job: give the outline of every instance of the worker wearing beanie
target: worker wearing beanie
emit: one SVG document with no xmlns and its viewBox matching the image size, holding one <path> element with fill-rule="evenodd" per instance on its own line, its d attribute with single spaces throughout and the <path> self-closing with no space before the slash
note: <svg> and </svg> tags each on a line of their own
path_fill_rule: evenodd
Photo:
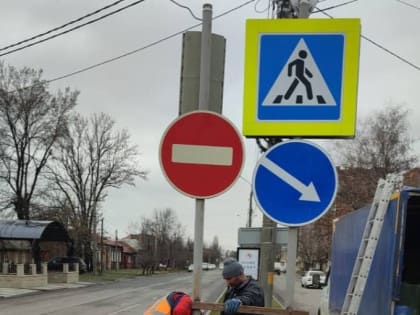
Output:
<svg viewBox="0 0 420 315">
<path fill-rule="evenodd" d="M 229 258 L 224 261 L 224 266 L 222 274 L 228 286 L 224 299 L 224 311 L 221 312 L 221 315 L 231 315 L 236 313 L 240 305 L 263 306 L 265 305 L 264 300 L 264 293 L 262 289 L 254 279 L 245 275 L 244 272 L 243 266 L 233 258 Z"/>
</svg>

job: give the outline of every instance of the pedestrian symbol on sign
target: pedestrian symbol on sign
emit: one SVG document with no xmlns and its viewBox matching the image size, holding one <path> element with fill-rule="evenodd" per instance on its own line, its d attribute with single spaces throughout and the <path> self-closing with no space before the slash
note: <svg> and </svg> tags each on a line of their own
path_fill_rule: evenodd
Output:
<svg viewBox="0 0 420 315">
<path fill-rule="evenodd" d="M 299 58 L 295 60 L 288 64 L 288 77 L 292 76 L 294 66 L 295 70 L 295 78 L 287 91 L 285 95 L 285 99 L 288 100 L 300 82 L 303 83 L 306 89 L 307 98 L 312 100 L 313 94 L 311 84 L 306 77 L 311 78 L 313 77 L 312 73 L 306 67 L 304 63 L 304 59 L 306 58 L 308 54 L 305 50 L 299 50 Z M 299 101 L 302 102 L 302 98 L 300 98 Z M 274 102 L 276 103 L 276 99 Z"/>
<path fill-rule="evenodd" d="M 270 89 L 261 106 L 271 106 L 290 105 L 294 106 L 305 105 L 316 105 L 335 106 L 336 102 L 333 97 L 312 55 L 303 38 L 301 38 L 298 43 Z"/>
</svg>

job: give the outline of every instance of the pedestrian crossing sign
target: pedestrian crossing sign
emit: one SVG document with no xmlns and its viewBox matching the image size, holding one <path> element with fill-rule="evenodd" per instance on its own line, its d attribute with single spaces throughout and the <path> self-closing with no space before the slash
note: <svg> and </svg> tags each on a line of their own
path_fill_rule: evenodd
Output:
<svg viewBox="0 0 420 315">
<path fill-rule="evenodd" d="M 266 20 L 248 20 L 246 27 L 245 74 L 244 97 L 243 133 L 246 137 L 274 136 L 322 137 L 341 138 L 354 137 L 355 131 L 360 37 L 360 19 L 280 19 Z"/>
</svg>

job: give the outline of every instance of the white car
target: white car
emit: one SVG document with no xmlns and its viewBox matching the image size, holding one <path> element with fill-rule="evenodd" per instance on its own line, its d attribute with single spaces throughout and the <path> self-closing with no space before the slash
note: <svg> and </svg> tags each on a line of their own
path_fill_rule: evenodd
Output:
<svg viewBox="0 0 420 315">
<path fill-rule="evenodd" d="M 209 264 L 207 262 L 203 262 L 202 265 L 202 270 L 209 270 L 210 268 L 209 269 Z M 194 270 L 194 264 L 190 264 L 188 267 L 188 271 L 191 272 Z"/>
<path fill-rule="evenodd" d="M 301 281 L 301 286 L 307 288 L 307 287 L 320 288 L 325 285 L 325 280 L 326 276 L 324 272 L 323 271 L 315 270 L 310 270 L 305 272 L 304 276 L 302 276 Z"/>
<path fill-rule="evenodd" d="M 216 269 L 216 265 L 214 264 L 209 263 L 208 265 L 208 269 L 211 270 L 215 270 Z"/>
<path fill-rule="evenodd" d="M 274 265 L 274 270 L 279 276 L 282 273 L 286 273 L 287 267 L 287 265 L 285 261 L 281 261 L 279 262 L 275 262 Z"/>
</svg>

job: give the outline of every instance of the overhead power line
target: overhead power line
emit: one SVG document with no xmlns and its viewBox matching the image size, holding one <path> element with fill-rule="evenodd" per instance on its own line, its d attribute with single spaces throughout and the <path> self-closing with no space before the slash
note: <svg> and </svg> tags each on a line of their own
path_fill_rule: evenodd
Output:
<svg viewBox="0 0 420 315">
<path fill-rule="evenodd" d="M 60 26 L 54 28 L 47 31 L 18 42 L 14 44 L 13 44 L 0 48 L 0 52 L 1 51 L 20 45 L 24 43 L 35 39 L 49 34 L 53 32 L 61 29 L 73 24 L 81 21 L 86 18 L 90 17 L 100 12 L 127 0 L 118 0 L 111 4 L 103 7 L 97 10 L 87 14 L 83 16 L 66 23 Z"/>
<path fill-rule="evenodd" d="M 357 0 L 351 0 L 343 3 L 328 7 L 321 9 L 317 8 L 317 11 L 313 11 L 312 13 L 317 13 L 328 10 L 337 8 L 343 6 L 347 5 L 354 2 L 359 1 Z"/>
<path fill-rule="evenodd" d="M 171 2 L 180 7 L 185 9 L 189 11 L 189 12 L 193 17 L 193 18 L 197 20 L 202 21 L 202 19 L 196 16 L 192 10 L 187 6 L 183 5 L 179 3 L 174 0 L 168 0 Z"/>
<path fill-rule="evenodd" d="M 379 48 L 396 58 L 412 67 L 417 70 L 420 70 L 420 67 L 406 59 L 398 54 L 393 52 L 382 45 L 373 40 L 362 34 L 359 36 L 365 40 Z M 317 8 L 319 11 L 316 12 L 320 12 L 325 15 L 331 18 L 332 19 L 334 19 L 334 17 L 323 11 L 325 10 Z"/>
<path fill-rule="evenodd" d="M 50 36 L 45 38 L 26 45 L 20 47 L 1 54 L 0 53 L 0 57 L 3 56 L 19 51 L 38 44 L 57 37 L 68 33 L 83 27 L 94 23 L 110 16 L 120 12 L 124 10 L 134 6 L 144 1 L 145 0 L 138 0 L 128 5 L 116 10 L 89 21 L 85 23 L 81 24 L 67 30 Z"/>
<path fill-rule="evenodd" d="M 182 30 L 162 38 L 144 46 L 112 58 L 103 61 L 84 68 L 78 70 L 46 81 L 49 83 L 56 81 L 76 75 L 99 67 L 104 65 L 118 60 L 129 56 L 161 43 L 172 38 L 182 34 L 183 33 L 195 28 L 201 25 L 203 23 L 198 23 L 194 25 Z M 237 6 L 222 13 L 213 17 L 213 20 L 217 19 L 224 16 L 245 6 L 257 0 L 248 0 L 242 4 Z"/>
<path fill-rule="evenodd" d="M 120 55 L 103 61 L 81 69 L 61 76 L 48 80 L 47 81 L 48 83 L 56 81 L 73 76 L 104 65 L 113 62 L 144 50 L 148 48 L 152 47 L 163 42 L 179 35 L 183 33 L 201 25 L 203 23 L 199 23 L 181 31 L 177 32 L 165 37 L 139 48 Z"/>
<path fill-rule="evenodd" d="M 407 6 L 411 7 L 415 9 L 420 10 L 420 7 L 414 5 L 401 0 L 396 0 L 399 2 Z"/>
<path fill-rule="evenodd" d="M 108 59 L 90 66 L 81 69 L 58 77 L 48 80 L 43 81 L 46 83 L 50 83 L 56 81 L 76 75 L 93 69 L 112 62 L 123 58 L 141 51 L 156 45 L 167 40 L 177 36 L 185 32 L 195 28 L 201 25 L 203 23 L 198 23 L 185 29 L 181 31 L 174 33 L 159 40 L 153 42 L 147 45 L 142 47 L 123 54 L 113 58 Z M 237 6 L 222 13 L 214 17 L 213 16 L 213 20 L 224 16 L 245 6 L 257 0 L 248 0 L 242 4 Z M 33 85 L 21 88 L 23 89 L 31 88 Z M 12 93 L 17 91 L 10 91 L 7 93 Z"/>
</svg>

